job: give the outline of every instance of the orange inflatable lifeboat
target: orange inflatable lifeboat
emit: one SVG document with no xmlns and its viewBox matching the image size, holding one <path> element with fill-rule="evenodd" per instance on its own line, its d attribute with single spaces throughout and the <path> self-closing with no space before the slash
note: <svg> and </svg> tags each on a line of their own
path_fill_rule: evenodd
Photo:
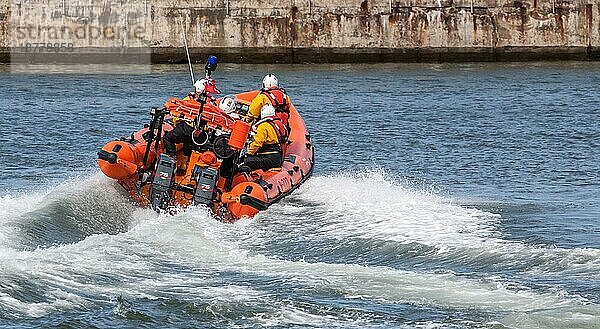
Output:
<svg viewBox="0 0 600 329">
<path fill-rule="evenodd" d="M 245 216 L 252 217 L 295 190 L 312 174 L 314 159 L 314 148 L 303 120 L 294 106 L 290 104 L 289 125 L 291 129 L 288 143 L 283 154 L 284 160 L 282 166 L 267 171 L 237 172 L 237 164 L 247 145 L 250 125 L 221 111 L 217 105 L 222 99 L 210 100 L 203 104 L 194 100 L 170 98 L 162 109 L 155 108 L 151 111 L 152 119 L 144 128 L 126 137 L 107 143 L 98 154 L 98 164 L 104 174 L 118 181 L 134 200 L 144 206 L 149 206 L 158 211 L 173 211 L 193 205 L 202 205 L 210 208 L 218 219 L 232 221 Z M 202 127 L 194 141 L 195 145 L 189 158 L 183 156 L 182 146 L 178 144 L 176 160 L 164 154 L 163 134 L 174 128 L 173 119 L 193 120 Z M 245 115 L 252 100 L 260 91 L 253 91 L 234 95 L 238 115 Z"/>
</svg>

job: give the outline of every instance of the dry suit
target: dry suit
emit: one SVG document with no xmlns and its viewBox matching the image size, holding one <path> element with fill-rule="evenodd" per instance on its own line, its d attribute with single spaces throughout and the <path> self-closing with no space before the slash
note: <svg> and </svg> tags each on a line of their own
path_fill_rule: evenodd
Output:
<svg viewBox="0 0 600 329">
<path fill-rule="evenodd" d="M 193 141 L 192 140 L 192 133 L 194 132 L 194 128 L 191 123 L 183 120 L 178 120 L 179 122 L 175 125 L 174 129 L 166 133 L 163 138 L 164 145 L 166 154 L 175 157 L 176 153 L 176 144 L 183 143 L 183 153 L 186 157 L 191 155 Z"/>
<path fill-rule="evenodd" d="M 286 144 L 289 133 L 286 127 L 281 120 L 276 116 L 272 116 L 261 120 L 255 126 L 255 132 L 243 164 L 253 170 L 259 169 L 266 170 L 277 167 L 281 167 L 282 163 L 282 144 Z"/>
<path fill-rule="evenodd" d="M 251 102 L 248 112 L 248 118 L 252 121 L 260 117 L 261 108 L 266 104 L 271 104 L 275 108 L 277 116 L 281 119 L 285 126 L 289 129 L 288 123 L 290 99 L 283 89 L 276 87 L 272 87 L 267 89 L 263 88 L 257 96 Z"/>
</svg>

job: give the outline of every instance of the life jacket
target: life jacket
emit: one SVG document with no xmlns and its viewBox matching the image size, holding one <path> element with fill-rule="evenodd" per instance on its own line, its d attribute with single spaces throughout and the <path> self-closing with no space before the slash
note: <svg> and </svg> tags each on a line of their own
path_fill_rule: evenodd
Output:
<svg viewBox="0 0 600 329">
<path fill-rule="evenodd" d="M 272 87 L 267 89 L 262 89 L 260 93 L 265 95 L 269 100 L 271 104 L 275 108 L 276 114 L 283 122 L 287 127 L 289 115 L 289 104 L 287 95 L 284 90 L 278 87 Z"/>
<path fill-rule="evenodd" d="M 261 147 L 257 152 L 257 154 L 264 153 L 269 153 L 274 151 L 285 153 L 285 149 L 288 143 L 289 131 L 286 126 L 281 119 L 277 116 L 269 116 L 257 122 L 254 126 L 257 127 L 261 124 L 266 122 L 272 126 L 276 134 L 279 143 L 275 144 L 266 144 Z M 255 128 L 253 128 L 252 133 L 255 133 Z"/>
<path fill-rule="evenodd" d="M 195 125 L 193 120 L 187 119 L 182 115 L 179 117 L 174 117 L 173 120 L 173 126 L 177 126 L 180 123 L 185 123 L 192 127 L 196 126 Z"/>
<path fill-rule="evenodd" d="M 277 135 L 278 140 L 281 145 L 286 145 L 288 142 L 289 135 L 289 131 L 288 129 L 281 118 L 277 116 L 273 116 L 275 117 L 268 117 L 260 121 L 267 122 L 274 128 L 274 129 Z"/>
</svg>

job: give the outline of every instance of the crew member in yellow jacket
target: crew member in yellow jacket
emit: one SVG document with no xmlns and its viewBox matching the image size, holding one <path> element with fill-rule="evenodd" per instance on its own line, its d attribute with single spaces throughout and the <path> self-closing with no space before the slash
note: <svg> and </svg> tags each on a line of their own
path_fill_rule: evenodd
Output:
<svg viewBox="0 0 600 329">
<path fill-rule="evenodd" d="M 259 169 L 266 170 L 281 166 L 283 158 L 283 153 L 282 144 L 287 143 L 289 133 L 286 127 L 278 116 L 276 116 L 275 109 L 272 105 L 267 104 L 262 107 L 260 115 L 262 119 L 253 126 L 253 132 L 252 141 L 249 146 L 247 154 L 242 165 L 239 169 L 243 170 L 254 170 Z"/>
<path fill-rule="evenodd" d="M 275 75 L 271 74 L 267 74 L 263 79 L 262 88 L 258 95 L 253 99 L 249 107 L 247 121 L 252 122 L 258 118 L 264 105 L 269 104 L 275 108 L 276 115 L 281 119 L 285 126 L 289 129 L 288 124 L 290 100 L 284 89 L 279 87 L 279 82 Z"/>
</svg>

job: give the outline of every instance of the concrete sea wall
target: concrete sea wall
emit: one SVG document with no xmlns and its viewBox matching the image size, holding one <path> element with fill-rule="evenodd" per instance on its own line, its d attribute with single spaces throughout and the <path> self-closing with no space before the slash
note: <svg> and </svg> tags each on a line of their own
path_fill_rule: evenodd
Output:
<svg viewBox="0 0 600 329">
<path fill-rule="evenodd" d="M 0 0 L 0 62 L 57 61 L 111 62 L 116 61 L 141 62 L 181 62 L 185 60 L 184 34 L 194 59 L 204 59 L 208 53 L 218 54 L 224 62 L 253 63 L 300 62 L 449 61 L 554 60 L 558 59 L 593 60 L 600 58 L 600 0 L 513 0 L 270 0 Z"/>
</svg>

